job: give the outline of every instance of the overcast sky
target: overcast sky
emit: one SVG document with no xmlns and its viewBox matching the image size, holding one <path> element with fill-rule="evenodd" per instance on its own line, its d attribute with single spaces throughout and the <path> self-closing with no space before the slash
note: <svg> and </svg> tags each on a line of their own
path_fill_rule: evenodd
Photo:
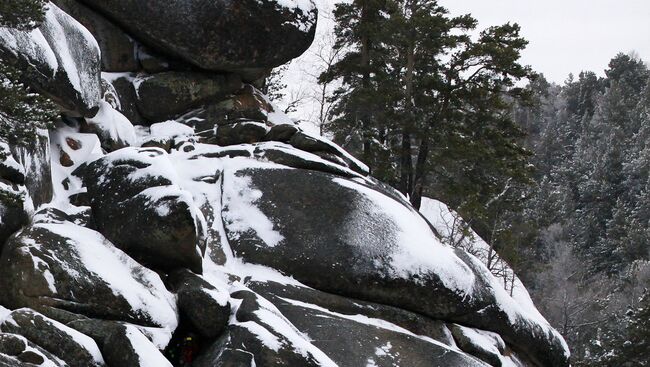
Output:
<svg viewBox="0 0 650 367">
<path fill-rule="evenodd" d="M 590 70 L 602 75 L 610 59 L 619 52 L 635 51 L 646 62 L 650 61 L 650 0 L 440 0 L 439 3 L 447 8 L 455 15 L 470 13 L 479 20 L 479 28 L 501 24 L 509 21 L 520 23 L 523 35 L 530 42 L 523 56 L 523 62 L 533 67 L 536 71 L 544 73 L 547 79 L 560 83 L 564 81 L 570 72 L 576 74 L 583 70 Z"/>
</svg>

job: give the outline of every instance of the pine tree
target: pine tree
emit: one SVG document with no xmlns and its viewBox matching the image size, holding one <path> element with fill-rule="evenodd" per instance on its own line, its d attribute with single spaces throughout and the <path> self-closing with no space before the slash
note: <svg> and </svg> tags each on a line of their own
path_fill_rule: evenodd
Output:
<svg viewBox="0 0 650 367">
<path fill-rule="evenodd" d="M 411 198 L 417 208 L 435 167 L 438 181 L 455 180 L 458 187 L 461 180 L 471 186 L 462 187 L 472 195 L 457 194 L 487 202 L 504 189 L 505 182 L 523 182 L 528 174 L 526 161 L 527 151 L 517 144 L 523 134 L 509 117 L 511 97 L 522 97 L 522 90 L 513 87 L 516 80 L 530 76 L 530 70 L 518 64 L 519 53 L 527 43 L 519 35 L 519 26 L 509 24 L 484 30 L 476 42 L 468 35 L 476 26 L 476 21 L 469 16 L 452 17 L 434 0 L 367 0 L 338 5 L 336 11 L 338 46 L 347 52 L 331 72 L 322 75 L 322 81 L 340 78 L 343 84 L 333 111 L 336 117 L 329 127 L 336 141 L 348 148 L 352 140 L 359 148 L 351 150 L 373 167 L 375 175 L 393 185 Z M 489 188 L 479 193 L 471 190 Z"/>
<path fill-rule="evenodd" d="M 3 0 L 0 4 L 0 27 L 15 28 L 21 30 L 30 30 L 37 27 L 44 18 L 45 14 L 45 7 L 48 1 L 44 0 Z"/>
</svg>

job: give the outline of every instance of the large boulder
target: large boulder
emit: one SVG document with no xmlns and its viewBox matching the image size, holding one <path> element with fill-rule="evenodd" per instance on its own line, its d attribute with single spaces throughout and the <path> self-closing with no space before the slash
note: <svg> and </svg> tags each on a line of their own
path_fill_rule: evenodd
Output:
<svg viewBox="0 0 650 367">
<path fill-rule="evenodd" d="M 97 229 L 118 247 L 142 263 L 157 269 L 169 271 L 179 268 L 188 268 L 197 273 L 202 273 L 202 254 L 205 249 L 203 216 L 193 202 L 192 195 L 178 186 L 178 180 L 176 172 L 169 160 L 166 152 L 158 148 L 123 148 L 74 171 L 87 187 L 89 199 Z"/>
<path fill-rule="evenodd" d="M 173 295 L 167 291 L 159 276 L 154 272 L 142 266 L 114 246 L 103 236 L 96 231 L 71 223 L 62 212 L 50 211 L 37 214 L 32 225 L 24 229 L 8 241 L 3 250 L 0 259 L 0 303 L 13 309 L 28 307 L 63 321 L 69 320 L 59 315 L 77 314 L 113 320 L 122 320 L 141 325 L 175 328 L 177 324 L 176 306 Z"/>
<path fill-rule="evenodd" d="M 177 294 L 179 314 L 189 321 L 193 328 L 206 338 L 215 338 L 223 332 L 230 316 L 231 307 L 228 301 L 229 295 L 218 290 L 208 282 L 199 276 L 187 270 L 180 270 L 170 275 L 168 282 L 172 290 Z"/>
<path fill-rule="evenodd" d="M 63 367 L 67 367 L 66 363 L 37 345 L 28 340 L 24 337 L 19 335 L 8 333 L 0 333 L 0 367 L 33 367 L 40 366 Z"/>
<path fill-rule="evenodd" d="M 140 367 L 172 367 L 171 363 L 164 357 L 157 346 L 155 345 L 135 326 L 113 321 L 86 319 L 88 320 L 76 320 L 69 323 L 69 326 L 79 331 L 95 340 L 106 362 L 109 367 L 135 366 Z"/>
<path fill-rule="evenodd" d="M 449 332 L 444 323 L 392 307 L 356 301 L 318 291 L 304 287 L 273 282 L 262 282 L 247 285 L 277 308 L 285 318 L 304 335 L 309 335 L 312 344 L 318 348 L 340 366 L 422 366 L 486 366 L 488 365 L 456 349 L 449 337 Z"/>
<path fill-rule="evenodd" d="M 65 110 L 88 117 L 94 116 L 98 109 L 101 96 L 100 69 L 100 51 L 96 41 L 87 29 L 73 18 L 54 5 L 50 3 L 45 14 L 45 20 L 37 29 L 30 31 L 22 31 L 6 28 L 0 28 L 0 58 L 14 63 L 23 70 L 26 83 L 46 94 Z"/>
<path fill-rule="evenodd" d="M 71 367 L 96 367 L 105 366 L 104 360 L 95 342 L 87 336 L 67 326 L 29 309 L 20 309 L 12 312 L 4 319 L 0 325 L 2 332 L 20 335 L 51 353 L 67 363 Z"/>
<path fill-rule="evenodd" d="M 94 37 L 97 41 L 101 51 L 101 65 L 103 71 L 116 72 L 120 72 L 137 71 L 140 67 L 136 57 L 138 46 L 136 41 L 114 24 L 101 15 L 76 0 L 53 0 L 52 2 L 68 14 L 73 17 L 92 33 Z"/>
<path fill-rule="evenodd" d="M 241 78 L 235 74 L 212 74 L 193 72 L 175 72 L 171 71 L 140 77 L 134 81 L 138 109 L 141 115 L 151 121 L 166 121 L 186 112 L 199 105 L 209 102 L 218 102 L 242 87 Z"/>
<path fill-rule="evenodd" d="M 264 68 L 279 66 L 300 55 L 310 46 L 315 33 L 317 14 L 316 6 L 310 1 L 250 0 L 231 1 L 221 0 L 195 0 L 162 3 L 152 0 L 118 0 L 114 1 L 94 0 L 81 0 L 86 4 L 113 19 L 143 43 L 156 49 L 160 52 L 181 58 L 201 68 L 211 70 L 230 70 Z"/>
<path fill-rule="evenodd" d="M 292 276 L 306 285 L 325 291 L 402 308 L 437 319 L 461 323 L 498 333 L 508 342 L 541 365 L 568 366 L 568 352 L 561 336 L 543 320 L 533 316 L 507 295 L 483 265 L 473 257 L 442 245 L 432 232 L 427 222 L 402 198 L 383 194 L 384 189 L 367 180 L 353 180 L 313 171 L 238 167 L 224 172 L 224 222 L 229 242 L 236 255 L 248 261 L 272 267 Z"/>
</svg>

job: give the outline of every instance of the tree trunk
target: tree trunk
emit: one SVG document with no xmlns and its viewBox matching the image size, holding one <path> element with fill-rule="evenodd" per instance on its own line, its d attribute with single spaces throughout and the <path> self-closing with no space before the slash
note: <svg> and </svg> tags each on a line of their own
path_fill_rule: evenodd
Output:
<svg viewBox="0 0 650 367">
<path fill-rule="evenodd" d="M 415 174 L 413 184 L 413 188 L 410 200 L 412 205 L 419 210 L 421 204 L 423 189 L 425 185 L 425 181 L 427 172 L 427 165 L 426 165 L 429 153 L 429 136 L 424 136 L 420 144 L 417 160 L 415 168 Z"/>
<path fill-rule="evenodd" d="M 415 62 L 415 44 L 413 40 L 408 45 L 406 55 L 406 71 L 404 79 L 405 85 L 405 100 L 406 112 L 405 117 L 402 123 L 401 161 L 401 175 L 400 179 L 401 192 L 406 195 L 411 193 L 413 189 L 413 173 L 411 131 L 413 127 L 414 112 L 413 99 L 413 82 Z"/>
<path fill-rule="evenodd" d="M 400 183 L 400 190 L 404 195 L 408 195 L 412 192 L 413 174 L 412 154 L 411 149 L 411 135 L 409 131 L 404 126 L 403 128 L 402 134 L 401 151 Z"/>
<path fill-rule="evenodd" d="M 366 29 L 361 36 L 361 59 L 362 81 L 362 88 L 365 95 L 370 87 L 370 51 L 371 43 L 369 35 Z M 367 163 L 371 163 L 369 159 L 370 157 L 370 137 L 368 133 L 370 121 L 369 107 L 367 103 L 360 107 L 360 112 L 359 116 L 362 135 L 362 155 Z M 361 23 L 365 25 L 370 22 L 371 12 L 369 0 L 362 1 L 361 18 Z"/>
</svg>

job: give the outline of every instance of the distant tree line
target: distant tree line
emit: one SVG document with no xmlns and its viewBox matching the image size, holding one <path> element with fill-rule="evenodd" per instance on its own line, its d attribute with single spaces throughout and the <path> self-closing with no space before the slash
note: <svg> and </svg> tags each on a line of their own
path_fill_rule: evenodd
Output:
<svg viewBox="0 0 650 367">
<path fill-rule="evenodd" d="M 527 87 L 536 102 L 534 106 L 516 106 L 513 111 L 516 121 L 527 133 L 526 146 L 535 153 L 533 161 L 536 168 L 534 188 L 522 211 L 524 219 L 534 225 L 536 234 L 530 248 L 526 251 L 534 262 L 521 270 L 528 279 L 533 296 L 546 316 L 567 338 L 574 353 L 576 366 L 647 366 L 650 361 L 650 330 L 648 326 L 650 269 L 650 71 L 645 63 L 634 55 L 618 54 L 609 64 L 602 78 L 591 72 L 582 72 L 576 77 L 572 76 L 561 86 L 550 84 L 541 77 Z"/>
</svg>

